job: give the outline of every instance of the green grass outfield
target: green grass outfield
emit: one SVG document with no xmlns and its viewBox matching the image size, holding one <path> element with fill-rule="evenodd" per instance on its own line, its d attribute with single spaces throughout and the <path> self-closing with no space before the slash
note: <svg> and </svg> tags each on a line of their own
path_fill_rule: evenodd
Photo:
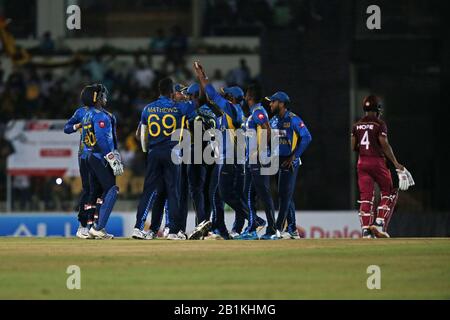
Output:
<svg viewBox="0 0 450 320">
<path fill-rule="evenodd" d="M 0 299 L 437 299 L 450 299 L 450 239 L 391 239 L 383 240 L 321 239 L 278 241 L 139 241 L 128 239 L 118 239 L 107 241 L 58 238 L 0 238 Z M 81 269 L 81 290 L 67 290 L 66 285 L 67 276 L 66 270 L 69 265 L 78 265 Z M 369 276 L 366 272 L 368 265 L 378 265 L 381 269 L 381 290 L 367 290 L 366 281 Z"/>
</svg>

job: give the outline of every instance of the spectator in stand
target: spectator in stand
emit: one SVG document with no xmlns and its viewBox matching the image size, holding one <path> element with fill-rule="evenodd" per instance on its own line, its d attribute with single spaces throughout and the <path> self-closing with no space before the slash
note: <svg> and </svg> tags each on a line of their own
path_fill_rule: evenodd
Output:
<svg viewBox="0 0 450 320">
<path fill-rule="evenodd" d="M 239 67 L 237 67 L 231 70 L 228 74 L 226 80 L 228 86 L 231 86 L 236 85 L 243 88 L 244 87 L 250 82 L 251 76 L 249 68 L 245 59 L 241 59 Z"/>
<path fill-rule="evenodd" d="M 54 52 L 55 48 L 55 44 L 53 39 L 52 38 L 51 33 L 50 31 L 46 31 L 43 35 L 41 39 L 39 47 L 40 51 L 44 54 L 51 54 Z"/>
<path fill-rule="evenodd" d="M 278 0 L 275 5 L 274 8 L 274 26 L 282 28 L 282 27 L 286 27 L 290 25 L 292 19 L 291 10 L 290 6 L 286 0 Z"/>
<path fill-rule="evenodd" d="M 40 83 L 40 88 L 41 96 L 44 98 L 49 98 L 50 92 L 50 90 L 54 83 L 53 79 L 53 75 L 51 72 L 47 72 L 43 75 L 42 80 Z"/>
<path fill-rule="evenodd" d="M 151 53 L 158 54 L 164 54 L 166 51 L 168 43 L 168 41 L 165 35 L 165 31 L 161 28 L 160 28 L 156 30 L 156 36 L 151 39 L 150 46 Z"/>
<path fill-rule="evenodd" d="M 105 70 L 104 66 L 102 62 L 102 58 L 100 54 L 96 54 L 86 65 L 86 71 L 87 69 L 90 73 L 90 74 L 92 81 L 98 83 L 103 81 L 104 74 Z"/>
<path fill-rule="evenodd" d="M 40 93 L 41 85 L 39 77 L 35 70 L 30 70 L 26 75 L 26 93 L 25 97 L 26 101 L 26 111 L 30 116 L 36 114 L 37 110 L 38 112 Z"/>
<path fill-rule="evenodd" d="M 14 148 L 12 144 L 7 140 L 4 137 L 4 128 L 0 128 L 0 200 L 5 200 L 6 190 L 4 182 L 6 181 L 7 164 L 7 160 L 8 156 L 14 153 Z"/>
<path fill-rule="evenodd" d="M 29 176 L 24 175 L 18 175 L 14 176 L 12 185 L 13 191 L 13 199 L 14 209 L 18 208 L 22 211 L 30 209 L 30 190 L 31 185 Z M 18 205 L 15 205 L 17 201 Z"/>
<path fill-rule="evenodd" d="M 173 27 L 171 31 L 172 33 L 169 39 L 167 48 L 166 53 L 166 65 L 173 64 L 174 70 L 185 69 L 185 64 L 184 66 L 185 61 L 184 59 L 187 52 L 188 46 L 188 41 L 186 36 L 179 25 Z"/>
<path fill-rule="evenodd" d="M 222 88 L 226 87 L 226 83 L 223 77 L 222 72 L 220 69 L 216 69 L 214 72 L 211 83 L 216 90 L 218 91 Z"/>
<path fill-rule="evenodd" d="M 152 87 L 154 79 L 155 79 L 155 74 L 153 70 L 148 66 L 147 66 L 138 59 L 136 62 L 136 67 L 133 75 L 139 89 L 148 89 Z"/>
</svg>

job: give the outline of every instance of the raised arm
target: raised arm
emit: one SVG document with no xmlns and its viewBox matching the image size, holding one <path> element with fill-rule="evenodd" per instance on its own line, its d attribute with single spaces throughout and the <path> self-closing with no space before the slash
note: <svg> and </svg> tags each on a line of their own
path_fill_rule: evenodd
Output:
<svg viewBox="0 0 450 320">
<path fill-rule="evenodd" d="M 206 98 L 205 102 L 212 111 L 218 117 L 222 116 L 227 106 L 227 100 L 221 96 L 209 82 L 205 72 L 202 66 L 199 62 L 194 62 L 194 70 L 196 74 L 200 84 L 200 96 L 205 95 L 206 93 L 205 99 L 206 97 L 212 102 L 208 102 Z"/>
</svg>

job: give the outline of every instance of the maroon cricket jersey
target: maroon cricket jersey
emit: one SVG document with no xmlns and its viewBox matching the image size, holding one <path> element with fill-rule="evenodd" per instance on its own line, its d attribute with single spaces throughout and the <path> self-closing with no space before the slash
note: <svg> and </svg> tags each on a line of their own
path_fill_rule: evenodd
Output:
<svg viewBox="0 0 450 320">
<path fill-rule="evenodd" d="M 379 157 L 384 158 L 384 154 L 381 146 L 378 139 L 380 135 L 387 136 L 387 127 L 385 122 L 374 116 L 365 116 L 358 121 L 353 125 L 352 132 L 352 136 L 354 136 L 356 140 L 356 145 L 359 151 L 359 156 L 375 157 Z"/>
</svg>

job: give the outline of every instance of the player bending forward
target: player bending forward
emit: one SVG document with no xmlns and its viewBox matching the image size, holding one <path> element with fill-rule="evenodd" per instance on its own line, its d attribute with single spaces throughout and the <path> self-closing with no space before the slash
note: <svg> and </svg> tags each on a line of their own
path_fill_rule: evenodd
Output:
<svg viewBox="0 0 450 320">
<path fill-rule="evenodd" d="M 399 180 L 399 189 L 403 191 L 414 185 L 414 181 L 411 175 L 405 167 L 398 162 L 388 141 L 387 134 L 387 128 L 385 122 L 380 119 L 381 113 L 381 103 L 379 98 L 373 95 L 371 95 L 363 99 L 363 109 L 366 115 L 355 123 L 352 128 L 351 141 L 352 150 L 359 153 L 359 157 L 357 165 L 358 181 L 360 196 L 360 202 L 359 214 L 363 238 L 388 238 L 387 228 L 397 200 L 398 194 L 398 189 L 393 187 L 392 177 L 386 163 L 386 158 L 392 162 L 396 169 Z M 374 183 L 378 184 L 381 194 L 381 198 L 375 217 L 373 212 L 374 190 Z"/>
</svg>

